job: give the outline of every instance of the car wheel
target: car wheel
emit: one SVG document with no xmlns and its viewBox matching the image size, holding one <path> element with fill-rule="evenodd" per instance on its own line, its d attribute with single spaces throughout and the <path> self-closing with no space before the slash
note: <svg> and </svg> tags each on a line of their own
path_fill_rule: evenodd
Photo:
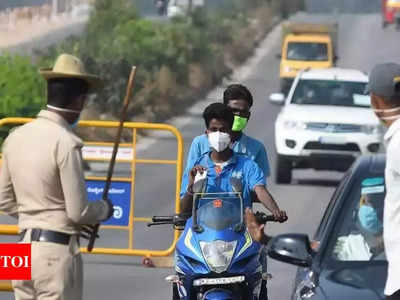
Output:
<svg viewBox="0 0 400 300">
<path fill-rule="evenodd" d="M 292 165 L 290 161 L 281 157 L 282 156 L 278 156 L 278 158 L 276 170 L 276 183 L 281 184 L 288 184 L 291 182 L 292 178 Z"/>
<path fill-rule="evenodd" d="M 382 21 L 382 27 L 383 29 L 387 27 L 388 23 L 386 21 Z"/>
</svg>

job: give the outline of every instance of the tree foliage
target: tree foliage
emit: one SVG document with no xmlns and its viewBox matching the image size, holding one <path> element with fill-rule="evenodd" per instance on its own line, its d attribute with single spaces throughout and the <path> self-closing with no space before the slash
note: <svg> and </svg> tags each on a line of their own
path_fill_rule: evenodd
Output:
<svg viewBox="0 0 400 300">
<path fill-rule="evenodd" d="M 229 9 L 210 12 L 200 8 L 196 9 L 187 17 L 179 17 L 172 20 L 157 21 L 140 18 L 131 0 L 97 0 L 84 34 L 78 37 L 71 37 L 57 45 L 35 53 L 35 60 L 39 66 L 51 66 L 58 55 L 62 53 L 68 53 L 81 57 L 89 72 L 102 75 L 105 87 L 93 98 L 97 111 L 111 115 L 119 113 L 121 100 L 124 96 L 126 84 L 132 65 L 139 66 L 135 84 L 135 95 L 129 116 L 148 114 L 152 117 L 144 119 L 151 121 L 159 120 L 169 116 L 168 113 L 177 113 L 191 102 L 186 100 L 205 92 L 212 85 L 217 83 L 231 71 L 232 61 L 241 62 L 250 54 L 254 46 L 254 38 L 251 31 L 246 31 L 251 22 L 249 11 L 256 11 L 258 7 L 267 7 L 274 3 L 276 7 L 277 0 L 235 0 Z M 0 58 L 0 116 L 32 116 L 39 110 L 44 100 L 44 83 L 37 74 L 37 67 L 32 65 L 28 59 L 20 56 L 12 57 L 8 55 Z"/>
<path fill-rule="evenodd" d="M 0 119 L 9 116 L 21 116 L 28 117 L 35 116 L 44 104 L 44 95 L 45 93 L 44 80 L 38 76 L 38 71 L 36 66 L 31 63 L 29 58 L 27 57 L 16 55 L 4 55 L 0 57 Z"/>
</svg>

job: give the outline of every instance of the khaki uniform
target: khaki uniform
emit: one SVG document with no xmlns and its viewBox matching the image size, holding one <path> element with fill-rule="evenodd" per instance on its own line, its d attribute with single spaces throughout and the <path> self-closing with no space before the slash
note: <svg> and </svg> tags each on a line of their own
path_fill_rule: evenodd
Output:
<svg viewBox="0 0 400 300">
<path fill-rule="evenodd" d="M 72 235 L 69 245 L 65 245 L 47 242 L 32 242 L 32 281 L 12 281 L 17 300 L 33 299 L 48 300 L 52 299 L 77 300 L 82 299 L 82 263 L 79 247 L 78 237 L 80 230 L 80 224 L 94 224 L 105 218 L 107 207 L 101 202 L 88 202 L 87 197 L 82 166 L 82 158 L 81 154 L 82 142 L 73 132 L 69 124 L 59 115 L 53 112 L 42 110 L 34 121 L 14 130 L 5 141 L 3 147 L 3 160 L 0 172 L 0 210 L 18 218 L 18 223 L 20 230 L 27 230 L 23 242 L 30 242 L 30 229 L 50 230 L 65 233 Z"/>
</svg>

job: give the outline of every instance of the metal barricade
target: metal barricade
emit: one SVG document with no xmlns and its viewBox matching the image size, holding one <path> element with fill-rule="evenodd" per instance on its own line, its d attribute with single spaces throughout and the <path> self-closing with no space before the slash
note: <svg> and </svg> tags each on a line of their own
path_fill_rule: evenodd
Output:
<svg viewBox="0 0 400 300">
<path fill-rule="evenodd" d="M 117 162 L 127 162 L 131 163 L 131 178 L 113 178 L 113 183 L 130 183 L 130 198 L 129 221 L 127 226 L 111 225 L 102 225 L 101 228 L 110 229 L 129 230 L 129 235 L 128 248 L 94 248 L 90 254 L 120 255 L 153 257 L 164 257 L 172 254 L 179 236 L 179 232 L 175 230 L 170 247 L 164 250 L 136 249 L 133 246 L 134 222 L 150 222 L 152 218 L 140 217 L 135 217 L 134 213 L 135 205 L 135 184 L 136 168 L 137 164 L 157 164 L 176 165 L 175 207 L 175 213 L 180 213 L 180 185 L 182 176 L 183 158 L 183 139 L 181 134 L 175 127 L 165 124 L 146 123 L 124 122 L 124 129 L 128 129 L 132 130 L 133 142 L 128 144 L 121 144 L 121 147 L 131 147 L 132 158 L 117 158 Z M 173 134 L 177 140 L 177 153 L 176 160 L 148 159 L 139 159 L 136 152 L 137 138 L 137 130 L 148 130 L 167 131 Z M 80 121 L 78 126 L 83 127 L 112 128 L 118 128 L 120 122 L 108 121 Z M 29 118 L 6 118 L 0 120 L 0 127 L 7 125 L 15 125 L 27 123 L 33 120 Z M 18 235 L 18 227 L 15 225 L 6 225 L 0 225 L 0 235 Z M 105 181 L 106 177 L 86 177 L 86 182 L 98 182 Z M 85 146 L 107 146 L 111 147 L 114 143 L 93 143 L 87 142 Z M 106 158 L 90 159 L 87 160 L 98 161 L 110 161 Z M 88 253 L 85 247 L 80 249 L 84 253 Z"/>
</svg>

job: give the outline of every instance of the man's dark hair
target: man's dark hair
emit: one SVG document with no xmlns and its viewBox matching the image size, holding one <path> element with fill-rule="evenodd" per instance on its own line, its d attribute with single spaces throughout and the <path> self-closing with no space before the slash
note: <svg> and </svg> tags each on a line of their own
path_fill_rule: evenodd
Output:
<svg viewBox="0 0 400 300">
<path fill-rule="evenodd" d="M 250 108 L 253 104 L 253 99 L 252 95 L 248 89 L 248 88 L 240 84 L 233 84 L 228 86 L 224 92 L 223 96 L 223 100 L 225 105 L 228 105 L 229 101 L 234 100 L 244 100 L 248 102 Z"/>
<path fill-rule="evenodd" d="M 204 110 L 203 115 L 204 120 L 207 128 L 209 128 L 209 125 L 212 119 L 225 120 L 228 124 L 230 129 L 231 128 L 232 128 L 234 120 L 234 115 L 232 111 L 229 107 L 224 104 L 220 103 L 215 103 L 211 104 Z"/>
<path fill-rule="evenodd" d="M 48 104 L 53 105 L 59 107 L 66 107 L 74 101 L 81 96 L 85 95 L 88 91 L 89 87 L 88 83 L 84 80 L 75 78 L 57 78 L 48 80 L 47 89 Z"/>
</svg>

